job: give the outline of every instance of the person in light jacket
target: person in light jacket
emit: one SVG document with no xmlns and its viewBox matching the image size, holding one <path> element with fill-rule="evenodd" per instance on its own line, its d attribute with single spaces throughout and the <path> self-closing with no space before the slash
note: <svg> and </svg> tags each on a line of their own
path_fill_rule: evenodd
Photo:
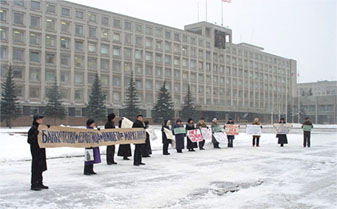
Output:
<svg viewBox="0 0 337 209">
<path fill-rule="evenodd" d="M 235 137 L 234 135 L 227 135 L 228 143 L 228 148 L 233 148 L 233 141 Z M 234 125 L 234 120 L 233 122 L 232 118 L 229 118 L 229 119 L 226 124 L 231 125 Z M 224 128 L 225 130 L 226 126 L 225 124 Z"/>
<path fill-rule="evenodd" d="M 219 143 L 214 136 L 214 133 L 221 132 L 222 132 L 221 129 L 220 124 L 219 126 L 217 118 L 214 118 L 212 121 L 211 127 L 212 129 L 212 142 L 214 146 L 214 149 L 220 149 L 219 144 Z"/>
</svg>

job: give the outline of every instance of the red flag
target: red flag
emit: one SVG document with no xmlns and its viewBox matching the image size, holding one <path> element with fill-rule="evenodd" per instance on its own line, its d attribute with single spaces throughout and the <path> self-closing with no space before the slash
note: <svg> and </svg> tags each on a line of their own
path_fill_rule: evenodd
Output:
<svg viewBox="0 0 337 209">
<path fill-rule="evenodd" d="M 231 3 L 231 0 L 222 0 L 222 2 Z"/>
</svg>

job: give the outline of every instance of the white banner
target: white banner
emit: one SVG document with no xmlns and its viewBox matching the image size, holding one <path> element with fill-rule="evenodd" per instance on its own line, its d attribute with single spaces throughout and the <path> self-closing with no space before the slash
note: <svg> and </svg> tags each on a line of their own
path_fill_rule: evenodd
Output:
<svg viewBox="0 0 337 209">
<path fill-rule="evenodd" d="M 260 125 L 247 125 L 246 129 L 246 133 L 247 135 L 260 136 L 261 134 L 261 129 Z"/>
<path fill-rule="evenodd" d="M 212 129 L 210 128 L 202 128 L 200 129 L 203 139 L 207 141 L 211 141 L 212 139 Z"/>
<path fill-rule="evenodd" d="M 276 134 L 289 134 L 291 130 L 292 126 L 292 124 L 274 124 L 274 129 L 275 127 Z"/>
<path fill-rule="evenodd" d="M 170 130 L 166 128 L 164 128 L 164 131 L 166 135 L 167 139 L 175 140 L 175 138 L 171 130 Z"/>
<path fill-rule="evenodd" d="M 122 127 L 120 128 L 132 128 L 133 124 L 133 122 L 127 118 L 125 117 L 123 117 L 122 123 Z"/>
<path fill-rule="evenodd" d="M 227 137 L 226 139 L 226 134 L 221 132 L 217 132 L 213 134 L 215 138 L 218 142 L 222 142 L 221 141 L 223 142 L 226 141 Z"/>
</svg>

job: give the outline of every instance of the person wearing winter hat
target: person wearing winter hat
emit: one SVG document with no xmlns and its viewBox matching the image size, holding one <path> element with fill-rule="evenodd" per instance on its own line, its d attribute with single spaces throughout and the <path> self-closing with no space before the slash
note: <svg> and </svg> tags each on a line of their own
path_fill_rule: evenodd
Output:
<svg viewBox="0 0 337 209">
<path fill-rule="evenodd" d="M 214 133 L 221 132 L 222 132 L 221 129 L 220 124 L 219 126 L 217 118 L 213 118 L 211 126 L 212 130 L 212 142 L 214 146 L 214 149 L 220 149 L 219 144 L 219 143 L 214 136 Z"/>
<path fill-rule="evenodd" d="M 99 147 L 96 147 L 92 148 L 86 148 L 86 150 L 92 149 L 93 151 L 93 160 L 91 161 L 85 161 L 84 168 L 84 175 L 93 175 L 97 173 L 93 171 L 94 165 L 94 164 L 101 163 L 101 159 Z M 86 123 L 87 130 L 88 129 L 94 129 L 95 125 L 95 120 L 91 119 L 88 119 Z"/>
<path fill-rule="evenodd" d="M 188 151 L 192 152 L 196 151 L 193 149 L 198 147 L 197 142 L 192 142 L 188 136 L 187 137 L 187 147 Z M 186 126 L 186 133 L 188 130 L 192 130 L 196 129 L 195 126 L 194 122 L 192 118 L 188 119 Z"/>
<path fill-rule="evenodd" d="M 108 145 L 106 151 L 106 156 L 107 164 L 109 165 L 118 164 L 114 161 L 115 149 L 115 145 Z M 105 125 L 105 129 L 114 129 L 115 127 L 115 123 L 114 125 L 115 119 L 115 114 L 113 113 L 109 113 L 107 119 L 107 123 Z"/>
<path fill-rule="evenodd" d="M 31 190 L 38 191 L 42 189 L 48 189 L 48 186 L 43 185 L 43 178 L 42 173 L 47 170 L 46 155 L 45 148 L 40 148 L 38 142 L 38 132 L 39 134 L 38 128 L 43 122 L 44 115 L 37 114 L 33 116 L 33 120 L 32 125 L 28 132 L 28 139 L 27 141 L 30 145 L 30 149 L 32 157 L 31 172 Z"/>
<path fill-rule="evenodd" d="M 185 130 L 181 120 L 179 119 L 178 119 L 173 127 L 173 135 L 175 135 L 176 149 L 178 153 L 182 153 L 182 151 L 184 148 L 184 138 L 186 134 L 186 130 Z M 181 131 L 183 128 L 185 133 L 184 133 Z"/>
</svg>

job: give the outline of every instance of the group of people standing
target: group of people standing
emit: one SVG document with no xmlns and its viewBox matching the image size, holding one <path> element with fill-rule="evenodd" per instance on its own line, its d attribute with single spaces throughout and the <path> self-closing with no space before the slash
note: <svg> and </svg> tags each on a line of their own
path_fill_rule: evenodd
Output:
<svg viewBox="0 0 337 209">
<path fill-rule="evenodd" d="M 43 184 L 43 178 L 42 173 L 47 170 L 46 155 L 45 148 L 40 148 L 38 142 L 38 126 L 43 123 L 43 115 L 36 114 L 33 118 L 33 122 L 31 127 L 28 132 L 28 138 L 27 142 L 29 143 L 32 157 L 31 176 L 31 190 L 38 191 L 49 188 Z M 172 131 L 175 139 L 177 153 L 182 153 L 182 151 L 185 147 L 184 139 L 188 130 L 208 128 L 203 117 L 195 124 L 192 118 L 188 119 L 185 128 L 180 119 L 179 118 L 173 126 L 170 120 L 165 120 L 162 126 L 163 155 L 171 155 L 168 151 L 169 144 L 175 143 L 165 134 L 165 129 Z M 135 144 L 133 165 L 135 166 L 146 165 L 142 161 L 142 157 L 151 157 L 152 151 L 150 141 L 150 135 L 146 131 L 146 139 L 144 144 Z M 95 147 L 91 148 L 86 148 L 86 150 L 91 149 L 93 158 L 84 162 L 84 175 L 93 175 L 97 173 L 94 170 L 94 164 L 101 163 L 100 151 L 99 147 Z M 129 160 L 132 155 L 130 144 L 120 144 L 117 155 L 123 157 L 123 160 Z M 306 147 L 306 146 L 310 147 L 310 131 L 313 126 L 308 117 L 302 125 L 303 126 L 309 126 L 309 129 L 304 129 L 304 137 L 303 146 Z M 205 140 L 194 142 L 187 136 L 187 150 L 194 153 L 194 149 L 199 147 L 200 150 L 204 150 Z M 115 151 L 115 145 L 109 145 L 106 149 L 106 156 L 107 164 L 110 165 L 117 164 L 114 159 Z M 141 128 L 146 129 L 150 126 L 148 121 L 143 121 L 143 116 L 139 114 L 133 123 L 132 128 Z M 107 121 L 104 127 L 106 129 L 115 129 L 115 114 L 112 113 L 107 116 Z M 211 126 L 212 130 L 212 134 L 222 131 L 217 119 L 218 118 L 213 118 Z M 276 136 L 281 147 L 288 143 L 286 134 L 277 134 Z M 88 119 L 86 122 L 86 129 L 94 129 L 96 125 L 94 119 Z M 227 135 L 228 143 L 228 148 L 233 148 L 234 135 Z M 258 147 L 260 136 L 253 136 L 252 145 Z M 213 135 L 212 138 L 212 142 L 215 149 L 220 149 L 219 143 Z M 227 125 L 233 125 L 234 121 L 230 118 L 224 126 L 224 130 Z M 253 125 L 260 125 L 258 118 L 255 118 Z M 175 133 L 173 129 L 184 129 L 184 131 Z M 123 119 L 120 119 L 118 127 L 122 128 Z M 285 124 L 285 119 L 281 117 L 280 124 Z"/>
</svg>

